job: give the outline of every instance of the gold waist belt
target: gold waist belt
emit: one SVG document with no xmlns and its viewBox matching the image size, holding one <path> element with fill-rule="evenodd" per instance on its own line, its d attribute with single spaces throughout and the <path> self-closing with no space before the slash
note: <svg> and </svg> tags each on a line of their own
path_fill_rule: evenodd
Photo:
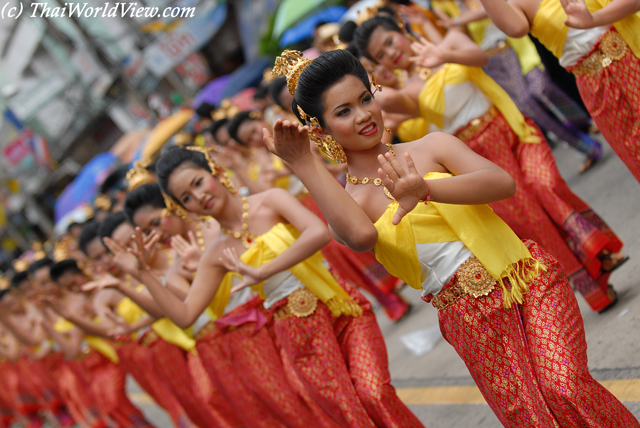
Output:
<svg viewBox="0 0 640 428">
<path fill-rule="evenodd" d="M 609 30 L 601 39 L 599 43 L 599 50 L 595 51 L 583 59 L 584 60 L 570 71 L 577 77 L 584 76 L 594 76 L 613 63 L 623 58 L 627 51 L 627 44 L 619 33 L 613 30 Z"/>
<path fill-rule="evenodd" d="M 480 261 L 475 257 L 471 257 L 461 265 L 450 286 L 443 288 L 439 294 L 430 298 L 428 296 L 425 300 L 430 301 L 437 310 L 442 310 L 450 306 L 466 295 L 470 295 L 475 298 L 487 295 L 493 291 L 495 287 L 496 281 L 487 271 Z"/>
<path fill-rule="evenodd" d="M 455 133 L 455 136 L 464 142 L 468 141 L 483 127 L 489 122 L 493 120 L 497 116 L 499 112 L 497 108 L 493 104 L 486 113 L 470 121 L 469 124 Z"/>
<path fill-rule="evenodd" d="M 485 51 L 485 52 L 489 58 L 490 57 L 498 53 L 503 51 L 509 47 L 509 44 L 505 41 L 500 41 L 497 45 L 497 46 L 492 48 Z"/>
<path fill-rule="evenodd" d="M 306 317 L 312 315 L 318 307 L 318 298 L 312 293 L 305 288 L 295 290 L 295 291 L 288 296 L 288 300 L 286 305 L 280 309 L 274 314 L 274 318 L 277 320 L 285 319 L 293 316 L 298 317 Z"/>
</svg>

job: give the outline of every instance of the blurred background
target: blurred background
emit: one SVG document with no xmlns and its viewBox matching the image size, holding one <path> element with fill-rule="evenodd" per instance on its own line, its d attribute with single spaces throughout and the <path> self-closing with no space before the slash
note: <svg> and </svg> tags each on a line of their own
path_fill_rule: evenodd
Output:
<svg viewBox="0 0 640 428">
<path fill-rule="evenodd" d="M 182 128 L 198 133 L 197 109 L 204 105 L 218 105 L 225 97 L 241 108 L 251 108 L 256 87 L 277 54 L 287 47 L 303 50 L 312 47 L 316 26 L 339 21 L 352 4 L 338 1 L 296 0 L 142 0 L 121 3 L 118 12 L 108 13 L 115 3 L 98 0 L 67 1 L 51 0 L 40 2 L 21 0 L 25 11 L 16 20 L 6 16 L 0 20 L 0 221 L 0 271 L 7 270 L 13 258 L 32 248 L 37 251 L 51 236 L 65 231 L 70 223 L 91 217 L 95 209 L 108 202 L 96 197 L 105 178 L 116 169 L 132 163 L 149 145 L 160 147 Z M 137 17 L 122 13 L 122 8 L 135 3 L 136 7 L 156 8 L 170 17 Z M 83 8 L 106 8 L 103 12 L 91 14 L 88 9 L 78 13 Z M 9 7 L 20 6 L 19 0 L 5 0 Z"/>
</svg>

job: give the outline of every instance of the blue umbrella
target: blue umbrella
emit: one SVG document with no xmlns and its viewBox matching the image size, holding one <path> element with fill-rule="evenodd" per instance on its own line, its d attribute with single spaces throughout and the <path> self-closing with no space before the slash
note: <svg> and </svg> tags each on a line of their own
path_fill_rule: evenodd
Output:
<svg viewBox="0 0 640 428">
<path fill-rule="evenodd" d="M 112 152 L 105 152 L 97 155 L 88 162 L 72 182 L 63 191 L 55 203 L 54 216 L 57 223 L 64 215 L 81 205 L 90 201 L 96 194 L 99 186 L 111 170 L 113 165 L 117 158 Z"/>
<path fill-rule="evenodd" d="M 323 21 L 329 23 L 338 22 L 342 16 L 349 10 L 343 6 L 331 6 L 305 19 L 298 24 L 286 30 L 282 35 L 279 41 L 279 47 L 284 48 L 284 47 L 301 41 L 313 35 L 313 31 L 316 24 Z"/>
<path fill-rule="evenodd" d="M 273 65 L 273 61 L 268 58 L 260 58 L 244 64 L 233 72 L 222 95 L 222 98 L 229 98 L 241 91 L 249 87 L 257 87 L 262 79 L 264 70 Z"/>
<path fill-rule="evenodd" d="M 200 105 L 205 102 L 212 105 L 216 105 L 223 99 L 222 95 L 229 82 L 231 79 L 232 75 L 224 75 L 211 81 L 204 86 L 197 95 L 192 105 L 196 108 Z"/>
</svg>

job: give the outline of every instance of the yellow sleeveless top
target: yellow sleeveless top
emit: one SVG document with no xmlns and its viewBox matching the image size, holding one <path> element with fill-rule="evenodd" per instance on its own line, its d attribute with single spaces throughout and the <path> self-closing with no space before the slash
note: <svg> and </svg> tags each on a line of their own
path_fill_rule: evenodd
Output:
<svg viewBox="0 0 640 428">
<path fill-rule="evenodd" d="M 356 317 L 362 315 L 362 310 L 358 304 L 354 302 L 323 264 L 324 259 L 319 252 L 289 269 L 293 275 L 299 279 L 307 289 L 319 298 L 331 311 L 334 316 L 348 315 Z M 292 225 L 279 223 L 266 233 L 256 238 L 254 245 L 241 255 L 242 262 L 255 267 L 258 267 L 268 263 L 282 253 L 294 243 L 300 234 Z M 263 282 L 252 287 L 264 300 L 265 296 L 262 288 Z"/>
<path fill-rule="evenodd" d="M 475 84 L 493 103 L 502 114 L 512 129 L 522 142 L 529 143 L 540 143 L 540 138 L 534 134 L 535 130 L 526 123 L 524 117 L 506 92 L 480 68 L 447 63 L 428 79 L 419 95 L 419 105 L 421 117 L 427 122 L 432 123 L 440 129 L 444 129 L 445 95 L 445 86 L 454 85 L 469 81 Z M 422 127 L 429 126 L 425 122 Z"/>
<path fill-rule="evenodd" d="M 377 260 L 393 275 L 401 279 L 414 288 L 421 289 L 421 267 L 417 253 L 416 244 L 461 241 L 474 254 L 487 270 L 502 286 L 504 290 L 505 307 L 510 307 L 513 302 L 522 303 L 530 281 L 538 276 L 540 271 L 545 267 L 532 257 L 528 249 L 509 227 L 486 205 L 456 205 L 433 202 L 426 204 L 419 203 L 398 225 L 394 226 L 392 220 L 398 206 L 397 202 L 391 203 L 375 224 L 378 234 L 378 240 L 374 249 Z M 447 173 L 427 173 L 424 179 L 438 179 L 453 176 Z M 523 262 L 529 265 L 531 269 L 526 271 L 520 267 L 519 262 Z M 504 282 L 506 278 L 512 287 L 507 289 Z"/>
<path fill-rule="evenodd" d="M 89 335 L 85 335 L 84 339 L 87 344 L 94 350 L 98 352 L 117 365 L 120 361 L 116 351 L 110 343 L 109 341 L 100 337 Z M 99 317 L 94 317 L 93 321 L 97 323 L 101 323 Z"/>
<path fill-rule="evenodd" d="M 544 0 L 539 4 L 539 9 L 533 21 L 531 29 L 531 34 L 535 37 L 558 58 L 562 57 L 565 40 L 569 29 L 564 23 L 567 16 L 559 0 Z M 613 25 L 618 32 L 623 38 L 636 57 L 640 58 L 640 16 L 637 14 L 631 14 L 622 20 L 617 22 Z M 590 12 L 594 12 L 603 8 L 609 4 L 612 0 L 585 0 L 585 3 Z"/>
</svg>

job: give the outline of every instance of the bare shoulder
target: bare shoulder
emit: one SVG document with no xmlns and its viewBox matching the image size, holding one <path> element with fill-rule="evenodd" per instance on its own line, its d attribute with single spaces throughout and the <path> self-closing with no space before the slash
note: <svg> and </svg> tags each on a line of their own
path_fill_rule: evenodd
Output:
<svg viewBox="0 0 640 428">
<path fill-rule="evenodd" d="M 224 267 L 220 259 L 223 255 L 224 249 L 231 247 L 233 247 L 237 240 L 231 236 L 220 233 L 213 243 L 208 246 L 199 263 L 198 270 L 202 268 L 213 268 Z"/>
</svg>

